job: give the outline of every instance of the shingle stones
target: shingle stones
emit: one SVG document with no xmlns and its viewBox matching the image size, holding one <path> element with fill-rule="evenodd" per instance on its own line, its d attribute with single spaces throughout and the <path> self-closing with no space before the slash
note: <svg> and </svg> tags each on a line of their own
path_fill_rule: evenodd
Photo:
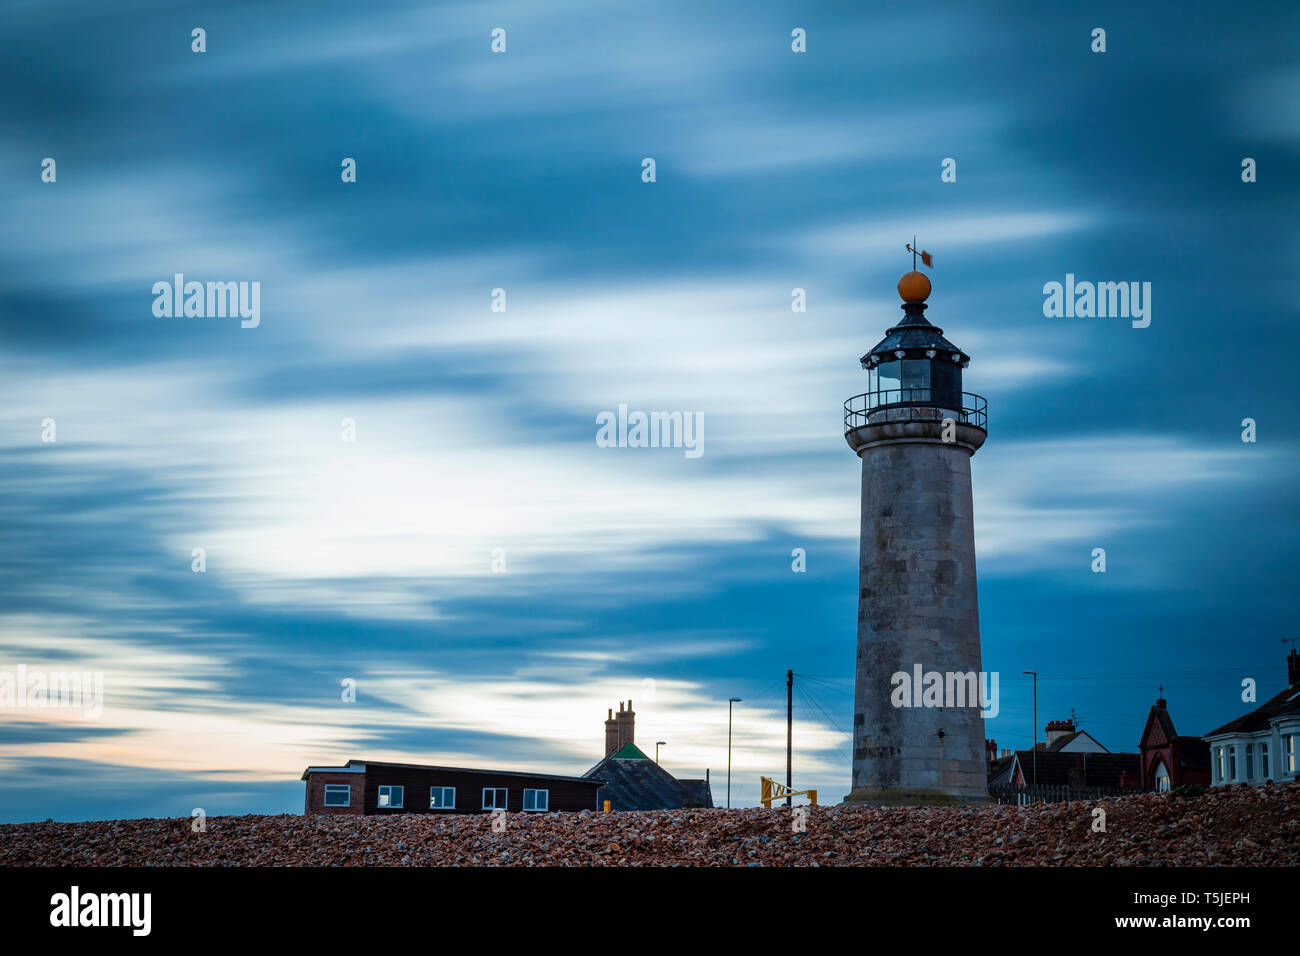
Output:
<svg viewBox="0 0 1300 956">
<path fill-rule="evenodd" d="M 493 832 L 491 816 L 407 814 L 359 817 L 252 816 L 207 818 L 205 832 L 192 832 L 190 818 L 0 825 L 0 865 L 410 866 L 620 866 L 1119 865 L 1247 865 L 1294 866 L 1300 863 L 1300 783 L 1215 789 L 1190 800 L 1167 794 L 1146 794 L 1068 804 L 937 808 L 813 807 L 795 816 L 787 809 L 704 809 L 610 813 L 509 814 L 504 832 Z M 1104 831 L 1094 830 L 1097 806 L 1105 810 Z"/>
</svg>

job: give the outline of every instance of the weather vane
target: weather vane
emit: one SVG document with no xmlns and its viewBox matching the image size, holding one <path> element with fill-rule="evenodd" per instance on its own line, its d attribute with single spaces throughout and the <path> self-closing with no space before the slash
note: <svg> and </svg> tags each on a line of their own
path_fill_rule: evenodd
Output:
<svg viewBox="0 0 1300 956">
<path fill-rule="evenodd" d="M 914 235 L 913 242 L 905 246 L 913 255 L 913 269 L 915 272 L 916 266 L 916 257 L 919 254 L 924 265 L 932 268 L 932 259 L 931 254 L 923 250 L 919 250 L 915 247 L 916 239 Z"/>
</svg>

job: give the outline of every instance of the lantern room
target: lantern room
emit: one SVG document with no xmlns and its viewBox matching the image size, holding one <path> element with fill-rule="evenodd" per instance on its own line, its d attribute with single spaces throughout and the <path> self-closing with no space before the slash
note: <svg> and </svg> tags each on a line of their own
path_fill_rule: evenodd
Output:
<svg viewBox="0 0 1300 956">
<path fill-rule="evenodd" d="M 954 411 L 960 420 L 962 409 L 962 369 L 970 362 L 970 356 L 944 338 L 942 329 L 931 324 L 924 315 L 932 285 L 926 276 L 915 270 L 900 278 L 898 290 L 903 302 L 904 320 L 888 330 L 883 340 L 860 359 L 869 376 L 868 406 L 873 409 L 904 408 L 929 408 Z"/>
</svg>

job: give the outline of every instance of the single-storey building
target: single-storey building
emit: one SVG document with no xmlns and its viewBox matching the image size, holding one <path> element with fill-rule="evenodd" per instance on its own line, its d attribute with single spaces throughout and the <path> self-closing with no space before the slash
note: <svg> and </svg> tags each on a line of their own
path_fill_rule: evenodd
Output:
<svg viewBox="0 0 1300 956">
<path fill-rule="evenodd" d="M 366 815 L 409 812 L 430 813 L 489 813 L 496 808 L 512 812 L 532 812 L 598 810 L 597 793 L 605 781 L 586 777 L 352 760 L 342 767 L 308 767 L 300 778 L 306 782 L 305 813 Z"/>
</svg>

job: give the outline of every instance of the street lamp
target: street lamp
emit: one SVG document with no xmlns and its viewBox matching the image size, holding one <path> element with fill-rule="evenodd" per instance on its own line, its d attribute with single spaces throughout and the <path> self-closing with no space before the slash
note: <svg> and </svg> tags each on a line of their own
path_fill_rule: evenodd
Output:
<svg viewBox="0 0 1300 956">
<path fill-rule="evenodd" d="M 656 749 L 655 761 L 657 765 L 659 762 L 659 747 L 663 745 L 667 745 L 665 741 L 656 741 L 655 745 Z"/>
<path fill-rule="evenodd" d="M 1032 752 L 1033 758 L 1033 786 L 1036 787 L 1037 783 L 1036 765 L 1037 747 L 1037 671 L 1025 670 L 1021 672 L 1033 676 L 1033 748 Z"/>
<path fill-rule="evenodd" d="M 727 782 L 727 808 L 730 809 L 730 786 L 731 764 L 732 734 L 732 712 L 734 703 L 741 702 L 741 698 L 733 697 L 729 699 L 728 743 L 728 759 Z"/>
</svg>

